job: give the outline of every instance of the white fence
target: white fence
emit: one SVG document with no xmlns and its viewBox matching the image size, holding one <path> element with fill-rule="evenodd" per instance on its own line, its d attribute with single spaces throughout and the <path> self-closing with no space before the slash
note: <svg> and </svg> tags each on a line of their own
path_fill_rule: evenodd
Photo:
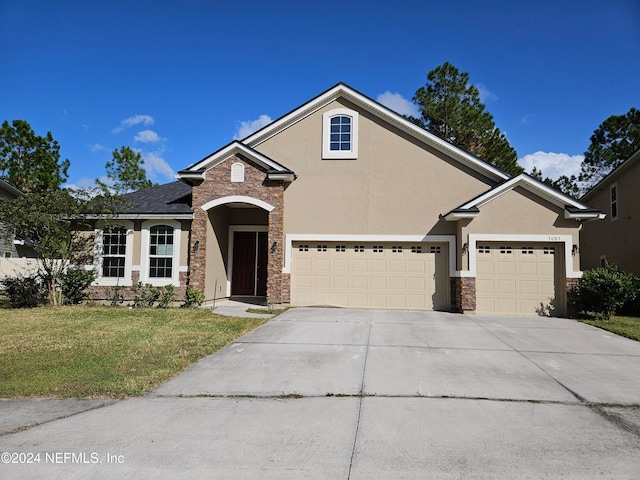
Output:
<svg viewBox="0 0 640 480">
<path fill-rule="evenodd" d="M 0 278 L 3 278 L 7 276 L 12 277 L 20 275 L 28 276 L 38 272 L 39 262 L 33 258 L 0 258 Z"/>
</svg>

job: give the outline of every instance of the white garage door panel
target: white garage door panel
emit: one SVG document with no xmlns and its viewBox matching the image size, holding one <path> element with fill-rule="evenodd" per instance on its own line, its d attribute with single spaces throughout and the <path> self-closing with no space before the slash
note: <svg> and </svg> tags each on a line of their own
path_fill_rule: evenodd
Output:
<svg viewBox="0 0 640 480">
<path fill-rule="evenodd" d="M 328 305 L 359 308 L 439 309 L 449 309 L 449 288 L 448 251 L 446 243 L 423 244 L 336 242 L 298 242 L 293 244 L 291 283 L 292 305 Z"/>
<path fill-rule="evenodd" d="M 536 315 L 541 305 L 546 306 L 555 302 L 558 287 L 561 283 L 561 268 L 563 260 L 560 255 L 561 250 L 550 244 L 497 243 L 479 242 L 476 257 L 477 270 L 476 285 L 476 312 L 481 313 L 526 314 Z"/>
</svg>

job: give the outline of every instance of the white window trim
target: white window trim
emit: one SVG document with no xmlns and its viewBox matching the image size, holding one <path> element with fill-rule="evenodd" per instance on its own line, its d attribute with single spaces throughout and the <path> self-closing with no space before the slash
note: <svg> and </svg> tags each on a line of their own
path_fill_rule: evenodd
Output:
<svg viewBox="0 0 640 480">
<path fill-rule="evenodd" d="M 234 162 L 231 167 L 231 179 L 230 179 L 232 183 L 243 183 L 245 180 L 245 168 L 243 163 L 239 162 Z"/>
<path fill-rule="evenodd" d="M 456 253 L 455 249 L 456 237 L 453 235 L 361 235 L 339 234 L 285 234 L 285 261 L 283 269 L 283 273 L 290 274 L 292 266 L 293 242 L 358 242 L 362 243 L 369 242 L 386 242 L 409 243 L 448 243 L 449 267 L 449 275 L 452 276 L 456 270 Z"/>
<path fill-rule="evenodd" d="M 358 155 L 358 140 L 359 118 L 359 113 L 353 110 L 344 108 L 339 108 L 328 111 L 323 114 L 322 152 L 322 159 L 357 159 Z M 331 118 L 336 116 L 347 116 L 352 119 L 351 132 L 351 150 L 330 150 L 330 122 Z"/>
<path fill-rule="evenodd" d="M 617 183 L 614 183 L 609 190 L 609 198 L 610 216 L 612 222 L 618 219 L 620 212 L 619 191 Z M 611 198 L 611 194 L 615 188 L 616 196 L 615 204 L 616 206 L 616 216 L 613 215 L 613 202 Z"/>
<path fill-rule="evenodd" d="M 116 220 L 118 221 L 106 222 L 102 221 L 98 222 L 94 231 L 94 262 L 93 266 L 96 271 L 96 279 L 93 285 L 102 286 L 132 286 L 132 277 L 133 241 L 134 231 L 133 222 L 124 220 Z M 126 244 L 125 267 L 124 277 L 120 278 L 106 277 L 102 277 L 103 237 L 103 228 L 108 225 L 121 225 L 126 228 Z"/>
<path fill-rule="evenodd" d="M 144 284 L 150 284 L 153 286 L 165 286 L 171 284 L 177 287 L 180 287 L 179 274 L 184 269 L 180 268 L 180 245 L 182 226 L 180 222 L 173 220 L 166 219 L 164 220 L 149 220 L 142 223 L 141 237 L 140 266 L 140 281 Z M 172 277 L 168 278 L 153 278 L 149 276 L 149 266 L 150 228 L 159 225 L 167 225 L 174 228 L 174 239 L 172 260 Z"/>
<path fill-rule="evenodd" d="M 583 275 L 581 271 L 574 271 L 573 266 L 573 262 L 572 247 L 574 243 L 572 235 L 534 235 L 512 234 L 469 234 L 469 270 L 464 270 L 456 272 L 455 276 L 464 277 L 477 277 L 477 272 L 476 268 L 477 246 L 478 242 L 520 242 L 529 243 L 533 242 L 540 243 L 563 243 L 565 255 L 565 274 L 566 278 L 579 278 Z"/>
</svg>

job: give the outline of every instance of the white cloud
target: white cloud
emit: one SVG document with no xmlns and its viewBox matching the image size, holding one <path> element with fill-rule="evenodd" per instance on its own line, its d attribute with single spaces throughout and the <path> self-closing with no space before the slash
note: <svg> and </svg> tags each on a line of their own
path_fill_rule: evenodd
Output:
<svg viewBox="0 0 640 480">
<path fill-rule="evenodd" d="M 389 91 L 386 91 L 378 96 L 376 101 L 402 115 L 406 115 L 418 118 L 421 116 L 417 105 L 406 99 L 399 93 L 393 93 Z"/>
<path fill-rule="evenodd" d="M 571 155 L 564 153 L 545 152 L 539 151 L 532 154 L 526 155 L 518 160 L 519 165 L 523 167 L 526 172 L 530 172 L 534 166 L 541 170 L 544 177 L 548 177 L 554 180 L 563 175 L 570 177 L 572 175 L 578 175 L 580 172 L 580 165 L 584 158 L 582 155 Z"/>
<path fill-rule="evenodd" d="M 498 97 L 485 86 L 482 84 L 477 84 L 476 87 L 479 91 L 480 101 L 485 104 L 492 101 L 496 101 Z"/>
<path fill-rule="evenodd" d="M 154 179 L 158 174 L 171 181 L 175 180 L 175 172 L 166 161 L 162 158 L 161 153 L 163 152 L 142 152 L 142 155 L 144 162 L 143 166 L 147 172 L 149 178 Z"/>
<path fill-rule="evenodd" d="M 162 140 L 157 133 L 151 130 L 144 130 L 137 133 L 134 138 L 135 141 L 143 143 L 156 143 Z"/>
<path fill-rule="evenodd" d="M 105 147 L 102 145 L 98 143 L 94 144 L 89 146 L 90 151 L 95 152 L 105 150 Z"/>
<path fill-rule="evenodd" d="M 134 116 L 126 118 L 127 119 L 122 120 L 120 126 L 115 128 L 112 132 L 114 133 L 118 133 L 129 127 L 140 124 L 147 125 L 153 125 L 154 121 L 153 117 L 146 115 L 138 115 L 140 114 Z"/>
<path fill-rule="evenodd" d="M 239 140 L 244 138 L 265 126 L 272 122 L 271 117 L 263 113 L 258 119 L 251 121 L 240 121 L 235 134 L 234 135 L 234 140 Z"/>
</svg>

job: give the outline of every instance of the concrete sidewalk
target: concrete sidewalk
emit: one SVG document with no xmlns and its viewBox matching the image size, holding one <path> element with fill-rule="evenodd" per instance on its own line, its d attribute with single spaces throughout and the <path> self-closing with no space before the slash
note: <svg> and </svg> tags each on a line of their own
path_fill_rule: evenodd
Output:
<svg viewBox="0 0 640 480">
<path fill-rule="evenodd" d="M 40 463 L 0 463 L 0 478 L 274 478 L 326 478 L 359 479 L 382 478 L 640 478 L 640 344 L 571 320 L 558 319 L 467 316 L 445 313 L 293 308 L 215 354 L 204 359 L 144 397 L 124 401 L 0 437 L 0 452 L 40 455 Z"/>
</svg>

